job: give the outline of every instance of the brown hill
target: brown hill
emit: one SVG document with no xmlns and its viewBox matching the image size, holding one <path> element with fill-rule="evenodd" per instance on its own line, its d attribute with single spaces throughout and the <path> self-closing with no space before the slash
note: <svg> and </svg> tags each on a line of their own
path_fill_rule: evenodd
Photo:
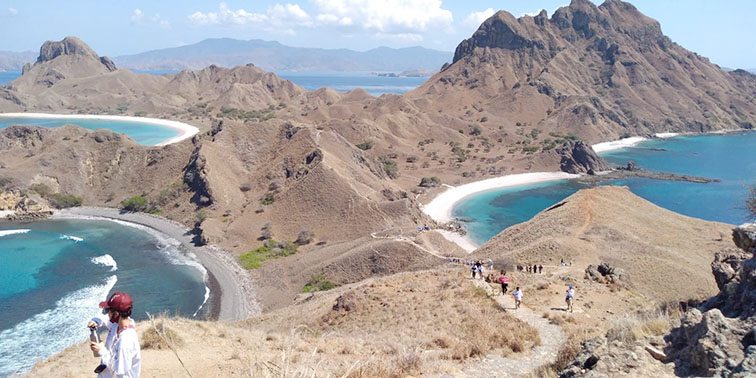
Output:
<svg viewBox="0 0 756 378">
<path fill-rule="evenodd" d="M 704 299 L 716 293 L 718 287 L 708 270 L 716 252 L 732 245 L 731 241 L 721 238 L 728 233 L 731 226 L 683 216 L 661 208 L 632 194 L 627 187 L 598 187 L 593 189 L 582 190 L 537 215 L 529 221 L 508 228 L 474 252 L 474 256 L 503 259 L 524 265 L 540 264 L 558 267 L 563 259 L 567 264 L 571 259 L 581 274 L 589 265 L 597 266 L 604 262 L 616 269 L 617 274 L 623 276 L 618 284 L 625 285 L 653 302 Z"/>
<path fill-rule="evenodd" d="M 756 122 L 755 77 L 743 71 L 726 72 L 704 58 L 677 45 L 662 33 L 658 22 L 642 14 L 633 5 L 617 0 L 608 0 L 598 7 L 588 0 L 573 0 L 569 6 L 560 8 L 548 19 L 545 11 L 534 17 L 526 16 L 517 19 L 502 10 L 485 21 L 475 33 L 457 46 L 453 63 L 407 96 L 414 99 L 434 98 L 434 108 L 465 114 L 465 106 L 479 110 L 470 122 L 486 117 L 489 125 L 525 124 L 547 132 L 573 133 L 591 142 L 615 139 L 624 133 L 643 135 L 647 133 L 688 131 L 699 132 L 725 129 L 752 128 Z"/>
</svg>

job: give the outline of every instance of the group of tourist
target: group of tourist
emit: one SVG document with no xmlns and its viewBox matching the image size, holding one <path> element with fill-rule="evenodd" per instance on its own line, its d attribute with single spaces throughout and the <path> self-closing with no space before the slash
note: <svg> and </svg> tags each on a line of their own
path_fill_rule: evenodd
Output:
<svg viewBox="0 0 756 378">
<path fill-rule="evenodd" d="M 531 266 L 529 265 L 523 266 L 518 264 L 516 267 L 517 271 L 520 272 L 526 271 L 528 273 L 542 273 L 543 269 L 542 265 L 535 264 Z"/>
</svg>

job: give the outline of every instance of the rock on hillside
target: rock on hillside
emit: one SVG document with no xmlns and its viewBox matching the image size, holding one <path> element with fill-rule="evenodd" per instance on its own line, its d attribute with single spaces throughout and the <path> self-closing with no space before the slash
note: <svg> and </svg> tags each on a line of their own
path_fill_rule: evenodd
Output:
<svg viewBox="0 0 756 378">
<path fill-rule="evenodd" d="M 677 372 L 681 374 L 722 377 L 751 377 L 756 375 L 756 223 L 742 225 L 733 230 L 733 240 L 744 254 L 734 259 L 720 259 L 720 254 L 712 265 L 712 270 L 716 276 L 723 271 L 730 270 L 734 273 L 730 279 L 718 280 L 720 293 L 698 308 L 690 309 L 683 317 L 681 326 L 673 331 L 668 337 L 670 345 L 666 350 L 670 361 L 674 361 Z M 733 251 L 724 251 L 723 255 L 733 256 Z"/>
<path fill-rule="evenodd" d="M 460 43 L 455 52 L 453 63 L 411 94 L 412 98 L 436 97 L 436 108 L 460 110 L 466 105 L 482 109 L 492 125 L 520 123 L 534 126 L 541 130 L 575 134 L 591 142 L 616 139 L 623 133 L 635 135 L 666 131 L 686 131 L 701 132 L 726 129 L 751 128 L 756 124 L 756 102 L 751 98 L 756 86 L 756 77 L 744 72 L 725 72 L 705 58 L 684 49 L 663 34 L 658 22 L 642 14 L 631 4 L 617 0 L 608 0 L 598 7 L 588 0 L 573 0 L 569 6 L 560 8 L 549 19 L 545 11 L 534 17 L 526 16 L 517 19 L 505 11 L 500 11 L 484 22 L 472 37 Z"/>
<path fill-rule="evenodd" d="M 632 194 L 628 188 L 608 186 L 582 190 L 537 215 L 529 221 L 508 228 L 479 248 L 473 255 L 483 258 L 505 259 L 523 264 L 536 262 L 546 265 L 558 266 L 561 260 L 573 259 L 579 267 L 598 266 L 605 262 L 615 269 L 624 271 L 624 280 L 629 288 L 653 302 L 686 300 L 691 298 L 704 299 L 714 294 L 718 287 L 708 271 L 715 252 L 732 245 L 727 241 L 717 241 L 720 232 L 727 232 L 730 226 L 686 217 L 659 207 Z"/>
</svg>

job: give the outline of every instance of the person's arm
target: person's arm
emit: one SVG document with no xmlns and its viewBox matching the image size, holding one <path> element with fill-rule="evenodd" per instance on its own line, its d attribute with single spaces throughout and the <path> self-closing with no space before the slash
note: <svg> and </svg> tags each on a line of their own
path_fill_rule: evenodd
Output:
<svg viewBox="0 0 756 378">
<path fill-rule="evenodd" d="M 90 322 L 87 325 L 91 327 L 93 324 L 98 327 L 103 326 L 105 326 L 109 331 L 110 329 L 114 323 L 110 323 L 109 318 L 107 318 L 102 315 L 95 315 L 95 316 L 91 318 Z"/>
</svg>

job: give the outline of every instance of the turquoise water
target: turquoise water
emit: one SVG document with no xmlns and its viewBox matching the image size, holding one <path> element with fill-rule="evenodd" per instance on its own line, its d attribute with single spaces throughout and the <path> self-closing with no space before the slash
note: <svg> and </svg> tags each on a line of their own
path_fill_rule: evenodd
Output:
<svg viewBox="0 0 756 378">
<path fill-rule="evenodd" d="M 733 224 L 739 224 L 749 220 L 744 204 L 748 186 L 756 184 L 756 132 L 722 135 L 686 136 L 644 142 L 634 147 L 607 152 L 601 155 L 612 165 L 625 165 L 629 161 L 635 161 L 637 166 L 654 171 L 694 175 L 720 179 L 719 183 L 702 184 L 644 179 L 629 179 L 604 182 L 599 185 L 627 185 L 633 193 L 658 205 L 681 214 L 702 219 Z M 451 212 L 454 217 L 473 219 L 466 226 L 470 239 L 477 244 L 482 244 L 508 227 L 531 219 L 534 215 L 587 186 L 568 180 L 494 190 L 470 196 L 457 203 Z"/>
<path fill-rule="evenodd" d="M 86 220 L 47 220 L 33 223 L 0 222 L 0 297 L 0 378 L 27 369 L 39 358 L 45 358 L 87 338 L 86 321 L 98 312 L 98 303 L 114 290 L 130 293 L 135 300 L 134 319 L 145 320 L 147 312 L 154 314 L 163 313 L 204 317 L 206 290 L 203 268 L 182 255 L 173 241 L 163 239 L 144 228 L 131 227 L 108 221 Z"/>
<path fill-rule="evenodd" d="M 84 119 L 61 119 L 9 117 L 0 117 L 0 129 L 16 124 L 29 125 L 34 125 L 48 127 L 60 127 L 67 124 L 73 124 L 90 130 L 101 129 L 108 129 L 127 135 L 141 145 L 153 146 L 181 134 L 178 130 L 158 125 L 135 122 L 108 120 Z"/>
<path fill-rule="evenodd" d="M 21 76 L 21 71 L 3 71 L 5 72 L 0 72 L 0 85 L 2 85 L 12 81 L 16 79 Z"/>
</svg>

